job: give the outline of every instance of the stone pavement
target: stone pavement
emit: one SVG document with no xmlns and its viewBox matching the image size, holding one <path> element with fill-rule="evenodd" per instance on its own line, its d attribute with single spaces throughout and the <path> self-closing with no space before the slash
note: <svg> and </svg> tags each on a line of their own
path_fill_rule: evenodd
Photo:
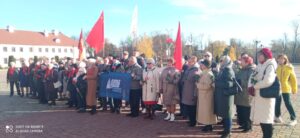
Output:
<svg viewBox="0 0 300 138">
<path fill-rule="evenodd" d="M 142 116 L 137 118 L 130 118 L 125 116 L 127 110 L 123 110 L 121 115 L 113 114 L 106 112 L 99 112 L 93 116 L 87 113 L 80 114 L 69 108 L 64 105 L 65 101 L 59 102 L 57 106 L 39 105 L 37 100 L 15 96 L 11 98 L 8 95 L 8 88 L 4 81 L 6 79 L 2 79 L 0 82 L 0 138 L 83 138 L 152 138 L 156 137 L 167 138 L 172 138 L 196 137 L 207 138 L 218 137 L 217 132 L 222 130 L 220 126 L 215 126 L 213 133 L 202 133 L 200 130 L 202 126 L 191 128 L 187 126 L 186 121 L 179 118 L 174 122 L 169 122 L 163 121 L 164 115 L 163 113 L 159 112 L 154 120 L 145 120 Z M 275 138 L 300 138 L 300 124 L 292 128 L 282 124 L 275 126 Z M 232 138 L 258 138 L 262 137 L 261 131 L 259 126 L 254 126 L 254 130 L 250 133 L 242 133 L 237 129 L 238 125 L 234 124 Z M 298 94 L 292 96 L 294 107 L 299 116 L 300 102 L 300 96 Z M 285 108 L 282 109 L 283 118 L 286 122 L 289 120 L 289 116 Z M 296 70 L 299 81 L 300 79 L 300 65 Z M 0 71 L 0 76 L 3 76 L 3 71 Z M 14 132 L 11 133 L 12 127 L 13 127 Z M 15 131 L 19 129 L 19 133 Z M 298 115 L 298 121 L 300 120 Z"/>
</svg>

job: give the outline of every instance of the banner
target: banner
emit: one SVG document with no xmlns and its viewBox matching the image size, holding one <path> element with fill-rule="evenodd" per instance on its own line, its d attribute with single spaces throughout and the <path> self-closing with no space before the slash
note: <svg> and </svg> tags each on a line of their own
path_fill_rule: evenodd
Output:
<svg viewBox="0 0 300 138">
<path fill-rule="evenodd" d="M 121 99 L 128 101 L 129 101 L 129 95 L 131 83 L 131 75 L 127 73 L 119 73 L 111 72 L 109 73 L 102 73 L 99 78 L 99 83 L 100 89 L 98 93 L 99 95 L 97 96 L 102 97 L 108 97 L 112 98 Z"/>
</svg>

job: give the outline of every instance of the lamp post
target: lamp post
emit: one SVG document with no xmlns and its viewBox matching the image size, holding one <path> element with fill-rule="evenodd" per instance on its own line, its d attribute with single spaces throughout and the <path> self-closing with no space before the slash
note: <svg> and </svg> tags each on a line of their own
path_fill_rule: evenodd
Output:
<svg viewBox="0 0 300 138">
<path fill-rule="evenodd" d="M 258 61 L 257 57 L 258 49 L 258 45 L 257 47 L 258 43 L 262 42 L 261 41 L 255 40 L 254 41 L 256 47 L 255 54 L 255 62 L 257 65 Z"/>
</svg>

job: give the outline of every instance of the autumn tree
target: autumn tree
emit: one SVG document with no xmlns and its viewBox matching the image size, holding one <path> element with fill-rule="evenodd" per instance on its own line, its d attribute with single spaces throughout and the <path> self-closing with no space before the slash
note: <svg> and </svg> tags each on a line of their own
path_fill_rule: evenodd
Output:
<svg viewBox="0 0 300 138">
<path fill-rule="evenodd" d="M 225 41 L 221 41 L 217 40 L 218 41 L 209 42 L 208 47 L 207 46 L 205 50 L 208 51 L 209 51 L 213 54 L 213 58 L 214 57 L 220 56 L 219 57 L 223 55 L 223 52 L 227 46 Z"/>
<path fill-rule="evenodd" d="M 140 53 L 144 53 L 146 57 L 147 58 L 153 58 L 153 57 L 155 54 L 153 50 L 153 43 L 152 38 L 145 35 L 139 39 L 137 43 L 136 48 Z"/>
</svg>

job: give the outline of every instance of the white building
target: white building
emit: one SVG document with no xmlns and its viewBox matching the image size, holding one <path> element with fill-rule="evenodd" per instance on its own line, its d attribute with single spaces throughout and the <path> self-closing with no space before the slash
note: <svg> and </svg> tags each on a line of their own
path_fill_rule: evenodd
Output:
<svg viewBox="0 0 300 138">
<path fill-rule="evenodd" d="M 61 58 L 65 57 L 78 58 L 78 47 L 77 49 L 78 42 L 55 30 L 50 33 L 46 31 L 42 32 L 38 32 L 18 30 L 14 30 L 14 27 L 9 26 L 5 29 L 0 29 L 0 67 L 8 67 L 8 58 L 11 54 L 17 59 L 17 63 L 20 58 L 27 60 L 30 58 L 34 58 L 34 56 L 41 57 L 48 57 L 49 59 L 57 56 Z"/>
</svg>

